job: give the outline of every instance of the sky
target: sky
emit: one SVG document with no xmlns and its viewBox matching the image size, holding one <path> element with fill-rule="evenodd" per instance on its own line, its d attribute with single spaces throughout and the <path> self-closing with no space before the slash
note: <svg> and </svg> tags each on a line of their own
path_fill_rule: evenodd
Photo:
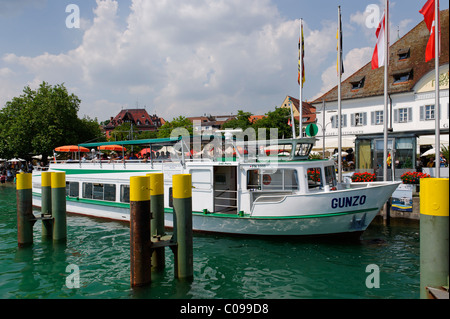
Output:
<svg viewBox="0 0 450 319">
<path fill-rule="evenodd" d="M 126 108 L 142 108 L 169 121 L 178 116 L 188 116 L 236 114 L 239 109 L 258 115 L 265 114 L 281 104 L 287 95 L 299 98 L 299 86 L 297 82 L 299 26 L 302 18 L 304 27 L 306 80 L 303 90 L 303 100 L 311 101 L 337 85 L 336 64 L 336 35 L 339 5 L 341 5 L 343 30 L 344 79 L 371 61 L 376 41 L 376 26 L 384 8 L 384 0 L 340 0 L 186 0 L 0 0 L 0 109 L 14 97 L 20 95 L 26 85 L 36 90 L 43 81 L 53 85 L 64 83 L 67 89 L 81 99 L 79 117 L 89 116 L 103 122 Z M 427 0 L 390 0 L 390 12 L 391 44 L 401 37 L 424 19 L 419 11 Z M 441 1 L 441 10 L 449 8 L 448 1 Z"/>
</svg>

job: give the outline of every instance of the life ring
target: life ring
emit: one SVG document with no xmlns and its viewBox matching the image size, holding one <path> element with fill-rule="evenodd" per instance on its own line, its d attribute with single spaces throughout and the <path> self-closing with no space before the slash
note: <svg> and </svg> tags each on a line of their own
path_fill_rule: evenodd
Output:
<svg viewBox="0 0 450 319">
<path fill-rule="evenodd" d="M 264 174 L 263 177 L 263 184 L 267 186 L 268 185 L 270 185 L 272 180 L 270 175 L 266 174 Z"/>
</svg>

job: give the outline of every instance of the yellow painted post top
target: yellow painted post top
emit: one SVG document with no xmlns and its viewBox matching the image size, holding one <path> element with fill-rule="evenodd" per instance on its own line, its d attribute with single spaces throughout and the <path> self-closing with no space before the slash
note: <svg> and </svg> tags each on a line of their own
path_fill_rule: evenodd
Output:
<svg viewBox="0 0 450 319">
<path fill-rule="evenodd" d="M 135 202 L 146 201 L 150 200 L 150 177 L 148 176 L 137 176 L 133 177 L 130 177 L 130 202 Z"/>
<path fill-rule="evenodd" d="M 44 187 L 51 187 L 51 180 L 52 172 L 42 172 L 41 175 L 41 186 Z"/>
<path fill-rule="evenodd" d="M 192 175 L 190 174 L 180 174 L 178 175 L 173 175 L 173 198 L 183 199 L 192 197 Z"/>
<path fill-rule="evenodd" d="M 449 216 L 449 178 L 425 178 L 420 180 L 420 213 L 425 215 L 436 216 Z"/>
<path fill-rule="evenodd" d="M 21 173 L 16 176 L 16 188 L 17 190 L 21 190 L 32 189 L 32 174 L 26 173 Z"/>
<path fill-rule="evenodd" d="M 146 175 L 150 177 L 150 194 L 151 196 L 158 195 L 163 195 L 164 193 L 164 174 L 162 173 L 152 173 Z"/>
<path fill-rule="evenodd" d="M 66 187 L 66 183 L 65 172 L 52 172 L 51 177 L 51 187 L 54 188 L 64 188 Z"/>
</svg>

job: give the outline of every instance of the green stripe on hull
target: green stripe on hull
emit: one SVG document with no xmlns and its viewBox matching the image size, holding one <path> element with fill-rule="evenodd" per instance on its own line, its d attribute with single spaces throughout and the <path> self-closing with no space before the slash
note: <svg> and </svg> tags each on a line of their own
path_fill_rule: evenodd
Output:
<svg viewBox="0 0 450 319">
<path fill-rule="evenodd" d="M 236 214 L 213 213 L 193 212 L 193 215 L 203 216 L 207 217 L 224 218 L 233 218 L 240 219 L 244 218 L 251 219 L 264 219 L 269 220 L 292 219 L 301 219 L 322 218 L 331 217 L 354 214 L 370 212 L 378 210 L 378 208 L 372 208 L 368 209 L 358 210 L 347 212 L 329 213 L 313 215 L 309 214 L 310 215 L 284 216 L 263 216 L 253 217 L 249 214 L 246 214 L 242 217 Z M 129 209 L 131 204 L 127 203 L 110 202 L 98 200 L 67 197 L 66 198 L 68 202 L 75 202 L 102 206 L 111 207 L 125 208 Z M 164 208 L 165 213 L 173 213 L 173 208 Z M 37 193 L 33 193 L 33 196 L 37 196 L 40 197 L 41 195 Z"/>
<path fill-rule="evenodd" d="M 146 172 L 148 173 L 155 172 L 159 172 L 159 170 L 150 170 L 152 169 L 146 170 L 112 170 L 92 169 L 93 170 L 85 169 L 52 169 L 55 171 L 63 171 L 68 175 L 77 175 L 96 174 L 117 173 L 142 173 Z"/>
</svg>

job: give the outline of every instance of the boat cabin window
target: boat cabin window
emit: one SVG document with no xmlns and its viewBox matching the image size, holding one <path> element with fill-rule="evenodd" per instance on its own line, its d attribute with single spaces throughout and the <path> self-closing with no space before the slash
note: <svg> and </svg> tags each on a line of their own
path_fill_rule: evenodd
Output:
<svg viewBox="0 0 450 319">
<path fill-rule="evenodd" d="M 66 196 L 73 197 L 79 197 L 79 182 L 66 182 Z"/>
<path fill-rule="evenodd" d="M 130 201 L 130 186 L 128 185 L 121 185 L 120 188 L 120 201 L 125 203 L 129 203 Z"/>
<path fill-rule="evenodd" d="M 289 191 L 298 190 L 299 188 L 297 171 L 294 169 L 279 169 L 275 170 L 247 170 L 247 189 L 251 190 L 272 191 Z"/>
<path fill-rule="evenodd" d="M 92 199 L 92 183 L 84 183 L 83 182 L 82 193 L 83 198 L 87 198 Z"/>
<path fill-rule="evenodd" d="M 323 183 L 322 172 L 320 167 L 316 167 L 318 168 L 310 168 L 307 170 L 308 184 L 308 188 L 310 189 L 323 187 Z"/>
<path fill-rule="evenodd" d="M 83 183 L 83 198 L 110 201 L 115 201 L 116 199 L 116 185 L 114 184 L 89 183 Z"/>
<path fill-rule="evenodd" d="M 300 144 L 296 144 L 295 153 L 294 155 L 297 156 L 307 156 L 310 152 L 311 149 L 313 145 L 311 144 L 304 144 L 298 143 Z"/>
<path fill-rule="evenodd" d="M 325 169 L 326 185 L 329 185 L 330 187 L 331 188 L 336 187 L 337 183 L 336 175 L 334 166 L 326 166 Z"/>
</svg>

